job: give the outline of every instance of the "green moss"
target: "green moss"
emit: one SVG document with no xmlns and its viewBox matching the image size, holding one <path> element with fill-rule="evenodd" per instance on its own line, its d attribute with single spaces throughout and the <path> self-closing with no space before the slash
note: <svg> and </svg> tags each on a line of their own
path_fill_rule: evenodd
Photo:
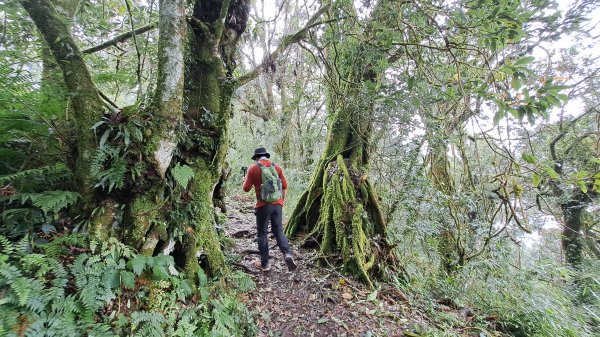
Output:
<svg viewBox="0 0 600 337">
<path fill-rule="evenodd" d="M 184 264 L 183 269 L 187 279 L 193 280 L 197 280 L 197 273 L 200 268 L 196 255 L 197 249 L 196 236 L 195 236 L 193 228 L 187 227 L 183 235 L 182 240 L 183 251 L 185 255 L 184 258 Z"/>
<path fill-rule="evenodd" d="M 125 236 L 126 242 L 136 248 L 140 249 L 145 240 L 149 230 L 153 224 L 159 224 L 164 222 L 161 213 L 162 204 L 158 204 L 155 199 L 156 189 L 153 189 L 143 195 L 136 197 L 130 206 L 128 218 L 131 222 L 131 226 Z M 154 235 L 158 236 L 158 232 Z"/>
<path fill-rule="evenodd" d="M 157 233 L 153 231 L 153 232 L 148 235 L 145 239 L 144 243 L 140 250 L 140 254 L 146 256 L 152 256 L 157 245 L 159 240 Z"/>
<path fill-rule="evenodd" d="M 320 240 L 320 252 L 325 255 L 338 252 L 342 259 L 344 266 L 347 271 L 360 277 L 367 285 L 372 286 L 370 271 L 377 261 L 378 255 L 373 253 L 369 238 L 373 233 L 373 228 L 367 215 L 377 213 L 377 209 L 371 205 L 372 198 L 357 198 L 357 190 L 351 178 L 350 170 L 355 171 L 354 167 L 346 166 L 351 162 L 346 160 L 339 154 L 334 161 L 330 162 L 322 172 L 323 176 L 322 181 L 323 194 L 319 198 L 318 220 L 308 236 Z M 293 216 L 306 216 L 307 212 L 305 207 L 296 212 Z M 370 194 L 368 182 L 361 190 L 361 194 Z M 291 226 L 297 226 L 300 220 L 296 220 Z M 310 196 L 310 192 L 306 192 L 306 199 Z M 371 208 L 371 212 L 364 211 Z M 288 226 L 288 233 L 292 230 Z M 374 222 L 380 219 L 373 219 Z M 309 203 L 304 201 L 304 205 Z"/>
<path fill-rule="evenodd" d="M 111 199 L 105 199 L 102 203 L 93 214 L 89 219 L 90 227 L 89 231 L 92 238 L 97 240 L 101 242 L 107 240 L 111 236 L 112 230 L 112 223 L 113 223 L 118 210 L 117 207 L 118 205 L 115 200 Z"/>
<path fill-rule="evenodd" d="M 215 178 L 217 176 L 213 169 L 203 160 L 199 159 L 194 165 L 195 176 L 190 189 L 197 207 L 197 212 L 193 216 L 193 220 L 195 224 L 195 228 L 193 228 L 193 239 L 189 238 L 189 243 L 186 248 L 186 274 L 193 273 L 193 268 L 197 268 L 195 263 L 189 261 L 196 259 L 195 252 L 199 250 L 203 252 L 207 257 L 209 273 L 213 275 L 218 275 L 223 274 L 226 270 L 225 259 L 223 254 L 215 227 L 215 222 L 214 209 L 212 199 L 212 191 L 213 187 L 216 183 Z"/>
</svg>

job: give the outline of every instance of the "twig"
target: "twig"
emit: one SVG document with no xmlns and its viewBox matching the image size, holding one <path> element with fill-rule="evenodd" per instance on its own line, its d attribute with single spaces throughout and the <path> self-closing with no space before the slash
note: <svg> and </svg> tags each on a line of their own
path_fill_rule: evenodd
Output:
<svg viewBox="0 0 600 337">
<path fill-rule="evenodd" d="M 234 263 L 234 265 L 239 267 L 243 269 L 245 272 L 256 275 L 256 274 L 260 273 L 257 271 L 252 269 L 245 265 L 241 263 Z"/>
<path fill-rule="evenodd" d="M 137 91 L 137 98 L 139 99 L 143 94 L 142 90 L 141 67 L 141 53 L 138 45 L 137 36 L 135 32 L 134 20 L 129 0 L 124 1 L 130 18 L 131 30 L 137 57 L 137 66 L 136 73 L 138 90 Z"/>
<path fill-rule="evenodd" d="M 102 98 L 109 104 L 113 107 L 117 109 L 120 109 L 120 107 L 106 96 L 102 91 L 98 90 L 98 93 L 101 98 Z"/>
</svg>

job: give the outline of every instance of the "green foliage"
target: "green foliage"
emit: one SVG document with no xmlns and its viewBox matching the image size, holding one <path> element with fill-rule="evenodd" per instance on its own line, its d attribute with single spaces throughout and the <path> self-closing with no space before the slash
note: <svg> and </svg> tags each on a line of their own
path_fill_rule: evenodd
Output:
<svg viewBox="0 0 600 337">
<path fill-rule="evenodd" d="M 76 203 L 80 196 L 79 193 L 67 191 L 44 191 L 46 192 L 34 193 L 20 193 L 9 197 L 4 200 L 0 199 L 0 202 L 5 201 L 9 203 L 16 201 L 20 202 L 21 205 L 25 205 L 29 202 L 32 205 L 42 210 L 44 214 L 51 212 L 58 212 L 67 207 Z"/>
<path fill-rule="evenodd" d="M 48 232 L 56 230 L 52 222 L 57 221 L 62 211 L 77 203 L 80 195 L 74 192 L 61 190 L 53 190 L 57 187 L 62 187 L 64 181 L 70 177 L 70 172 L 61 165 L 46 167 L 26 170 L 11 174 L 0 176 L 0 186 L 6 185 L 7 195 L 0 197 L 0 234 L 14 236 L 22 235 L 40 229 L 44 232 Z"/>
<path fill-rule="evenodd" d="M 256 288 L 256 284 L 252 278 L 247 274 L 239 271 L 237 272 L 233 272 L 228 275 L 228 281 L 230 285 L 234 287 L 237 291 L 242 292 L 248 292 L 253 290 Z"/>
<path fill-rule="evenodd" d="M 113 238 L 103 243 L 92 242 L 87 246 L 85 237 L 80 235 L 65 235 L 40 246 L 31 245 L 27 236 L 15 244 L 5 237 L 0 235 L 0 287 L 5 289 L 0 304 L 0 329 L 4 336 L 17 336 L 21 330 L 27 336 L 67 336 L 80 335 L 115 336 L 251 336 L 256 332 L 246 307 L 225 292 L 208 302 L 209 286 L 205 276 L 198 286 L 181 277 L 175 269 L 172 256 L 147 257 L 139 255 Z M 190 300 L 193 294 L 198 292 L 203 294 L 204 301 L 196 304 Z M 72 256 L 74 250 L 80 254 Z"/>
<path fill-rule="evenodd" d="M 422 271 L 412 277 L 408 284 L 397 283 L 398 286 L 413 294 L 418 305 L 424 309 L 437 328 L 430 328 L 428 332 L 435 336 L 443 334 L 444 327 L 458 331 L 466 327 L 475 327 L 489 331 L 499 331 L 508 335 L 521 337 L 532 336 L 563 336 L 567 337 L 586 336 L 593 337 L 598 331 L 598 314 L 589 314 L 598 309 L 599 299 L 595 298 L 585 305 L 573 305 L 580 302 L 581 287 L 578 280 L 584 275 L 550 263 L 540 265 L 535 269 L 517 269 L 504 261 L 491 259 L 472 264 L 449 277 L 442 277 Z M 474 317 L 468 323 L 447 315 L 446 311 L 437 309 L 439 301 L 458 310 L 466 307 L 474 313 Z M 598 290 L 597 285 L 587 284 Z"/>
<path fill-rule="evenodd" d="M 91 128 L 99 136 L 98 147 L 94 155 L 90 170 L 92 175 L 97 181 L 94 187 L 106 190 L 109 194 L 114 190 L 123 190 L 127 183 L 132 184 L 141 178 L 146 172 L 146 164 L 138 159 L 145 154 L 144 137 L 143 131 L 150 124 L 137 115 L 133 113 L 137 107 L 127 107 L 120 112 L 113 115 L 105 116 Z"/>
<path fill-rule="evenodd" d="M 94 187 L 98 188 L 98 187 L 107 189 L 109 193 L 114 189 L 122 189 L 124 186 L 126 174 L 128 170 L 126 161 L 123 154 L 121 153 L 121 149 L 117 147 L 100 147 L 95 153 L 90 172 L 98 181 Z"/>
<path fill-rule="evenodd" d="M 188 185 L 190 180 L 194 178 L 194 172 L 192 168 L 190 166 L 186 165 L 181 165 L 178 163 L 172 168 L 171 173 L 173 177 L 178 184 L 180 186 L 184 189 L 186 189 Z"/>
</svg>

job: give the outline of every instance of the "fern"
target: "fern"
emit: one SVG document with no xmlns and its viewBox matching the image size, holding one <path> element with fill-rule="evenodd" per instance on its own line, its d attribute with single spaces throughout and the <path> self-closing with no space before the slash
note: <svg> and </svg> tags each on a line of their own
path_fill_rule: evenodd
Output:
<svg viewBox="0 0 600 337">
<path fill-rule="evenodd" d="M 50 267 L 48 260 L 45 255 L 39 254 L 28 254 L 23 256 L 20 261 L 23 267 L 28 270 L 37 269 L 35 276 L 40 277 L 47 273 Z"/>
<path fill-rule="evenodd" d="M 14 184 L 27 179 L 28 180 L 34 179 L 37 180 L 42 180 L 48 183 L 52 184 L 57 182 L 62 181 L 71 176 L 71 172 L 63 165 L 55 165 L 53 166 L 47 166 L 25 170 L 10 174 L 0 176 L 0 185 Z"/>
<path fill-rule="evenodd" d="M 132 331 L 136 334 L 133 336 L 140 337 L 161 337 L 165 336 L 163 330 L 162 324 L 165 319 L 163 315 L 157 312 L 152 312 L 138 311 L 131 314 L 132 321 L 131 323 L 132 327 Z"/>
<path fill-rule="evenodd" d="M 79 193 L 67 191 L 49 191 L 27 196 L 31 201 L 33 205 L 40 208 L 44 213 L 48 213 L 49 211 L 58 212 L 63 209 L 71 205 L 75 204 L 80 197 Z"/>
<path fill-rule="evenodd" d="M 33 253 L 27 237 L 15 243 L 0 235 L 0 288 L 4 289 L 0 302 L 0 334 L 18 329 L 26 336 L 72 336 L 79 335 L 112 336 L 116 335 L 147 336 L 233 335 L 238 336 L 252 334 L 254 330 L 250 316 L 245 307 L 228 294 L 210 303 L 208 281 L 205 274 L 201 273 L 201 292 L 204 299 L 202 303 L 186 302 L 194 290 L 194 283 L 174 271 L 173 257 L 166 256 L 147 257 L 135 254 L 133 250 L 113 238 L 100 243 L 94 242 L 93 252 L 80 254 L 73 260 L 64 258 L 69 252 L 62 249 L 71 245 L 86 245 L 86 239 L 78 234 L 59 237 L 49 243 L 40 246 L 43 251 Z M 126 296 L 119 299 L 134 298 L 136 311 L 132 311 L 129 319 L 115 311 L 109 316 L 100 315 L 111 302 L 116 306 L 117 296 Z M 152 275 L 160 278 L 147 278 Z"/>
<path fill-rule="evenodd" d="M 244 293 L 256 289 L 256 284 L 252 278 L 245 273 L 241 272 L 237 272 L 229 274 L 228 278 L 229 284 L 233 286 L 237 291 Z"/>
<path fill-rule="evenodd" d="M 0 198 L 0 202 L 4 200 L 11 202 L 18 201 L 23 205 L 29 202 L 36 207 L 40 208 L 46 215 L 49 211 L 58 212 L 67 207 L 73 204 L 75 204 L 80 197 L 79 193 L 67 191 L 46 191 L 39 193 L 19 193 L 8 197 Z"/>
<path fill-rule="evenodd" d="M 23 254 L 29 252 L 30 248 L 29 239 L 30 238 L 26 235 L 20 239 L 15 245 L 14 243 L 15 252 Z"/>
<path fill-rule="evenodd" d="M 181 166 L 178 162 L 173 168 L 172 167 L 171 173 L 174 179 L 182 188 L 186 189 L 188 184 L 190 180 L 194 178 L 194 172 L 192 168 L 190 166 L 186 165 Z"/>
<path fill-rule="evenodd" d="M 5 237 L 0 235 L 0 243 L 1 247 L 0 254 L 0 262 L 5 262 L 5 261 L 9 256 L 13 254 L 14 250 L 14 246 L 13 246 L 12 242 Z"/>
<path fill-rule="evenodd" d="M 65 252 L 65 246 L 71 246 L 84 247 L 88 245 L 88 237 L 84 235 L 75 233 L 73 234 L 58 236 L 48 243 L 41 246 L 47 256 L 52 258 L 56 258 Z"/>
<path fill-rule="evenodd" d="M 107 189 L 109 193 L 114 189 L 120 189 L 124 187 L 125 178 L 128 171 L 127 162 L 119 147 L 104 146 L 98 148 L 94 156 L 91 166 L 91 174 L 98 181 L 94 187 Z"/>
<path fill-rule="evenodd" d="M 11 289 L 13 290 L 17 297 L 20 305 L 25 305 L 29 297 L 31 290 L 30 279 L 23 277 L 18 277 L 20 278 L 13 279 L 10 285 Z"/>
<path fill-rule="evenodd" d="M 21 180 L 28 177 L 34 176 L 38 176 L 42 175 L 47 171 L 48 167 L 44 167 L 42 168 L 38 168 L 26 170 L 18 172 L 11 174 L 0 176 L 0 185 L 8 184 L 9 183 L 13 183 L 16 181 Z"/>
</svg>

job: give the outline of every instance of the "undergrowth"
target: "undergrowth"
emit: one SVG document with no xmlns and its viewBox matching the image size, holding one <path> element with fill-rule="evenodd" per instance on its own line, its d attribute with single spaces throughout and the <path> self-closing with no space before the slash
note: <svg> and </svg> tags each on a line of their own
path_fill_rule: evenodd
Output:
<svg viewBox="0 0 600 337">
<path fill-rule="evenodd" d="M 427 336 L 460 336 L 468 332 L 478 331 L 478 336 L 499 336 L 504 335 L 520 337 L 539 336 L 551 336 L 574 337 L 597 336 L 600 332 L 600 277 L 600 263 L 591 263 L 586 269 L 577 271 L 549 262 L 534 269 L 524 268 L 516 268 L 504 259 L 487 259 L 469 264 L 452 275 L 447 275 L 413 268 L 408 282 L 395 282 L 397 286 L 412 296 L 415 305 L 425 312 L 431 323 L 423 334 Z M 468 312 L 467 318 L 460 316 Z"/>
<path fill-rule="evenodd" d="M 163 255 L 148 257 L 136 254 L 133 250 L 112 238 L 103 243 L 89 242 L 85 236 L 73 234 L 58 237 L 44 244 L 37 244 L 25 236 L 16 243 L 0 235 L 0 288 L 3 294 L 0 304 L 0 336 L 178 336 L 250 336 L 256 333 L 252 319 L 244 305 L 240 302 L 218 282 L 210 282 L 203 272 L 199 271 L 197 284 L 185 278 L 175 269 L 173 257 Z M 248 291 L 254 287 L 252 280 L 242 280 L 242 276 L 232 273 L 231 278 L 239 284 L 238 291 Z"/>
</svg>

